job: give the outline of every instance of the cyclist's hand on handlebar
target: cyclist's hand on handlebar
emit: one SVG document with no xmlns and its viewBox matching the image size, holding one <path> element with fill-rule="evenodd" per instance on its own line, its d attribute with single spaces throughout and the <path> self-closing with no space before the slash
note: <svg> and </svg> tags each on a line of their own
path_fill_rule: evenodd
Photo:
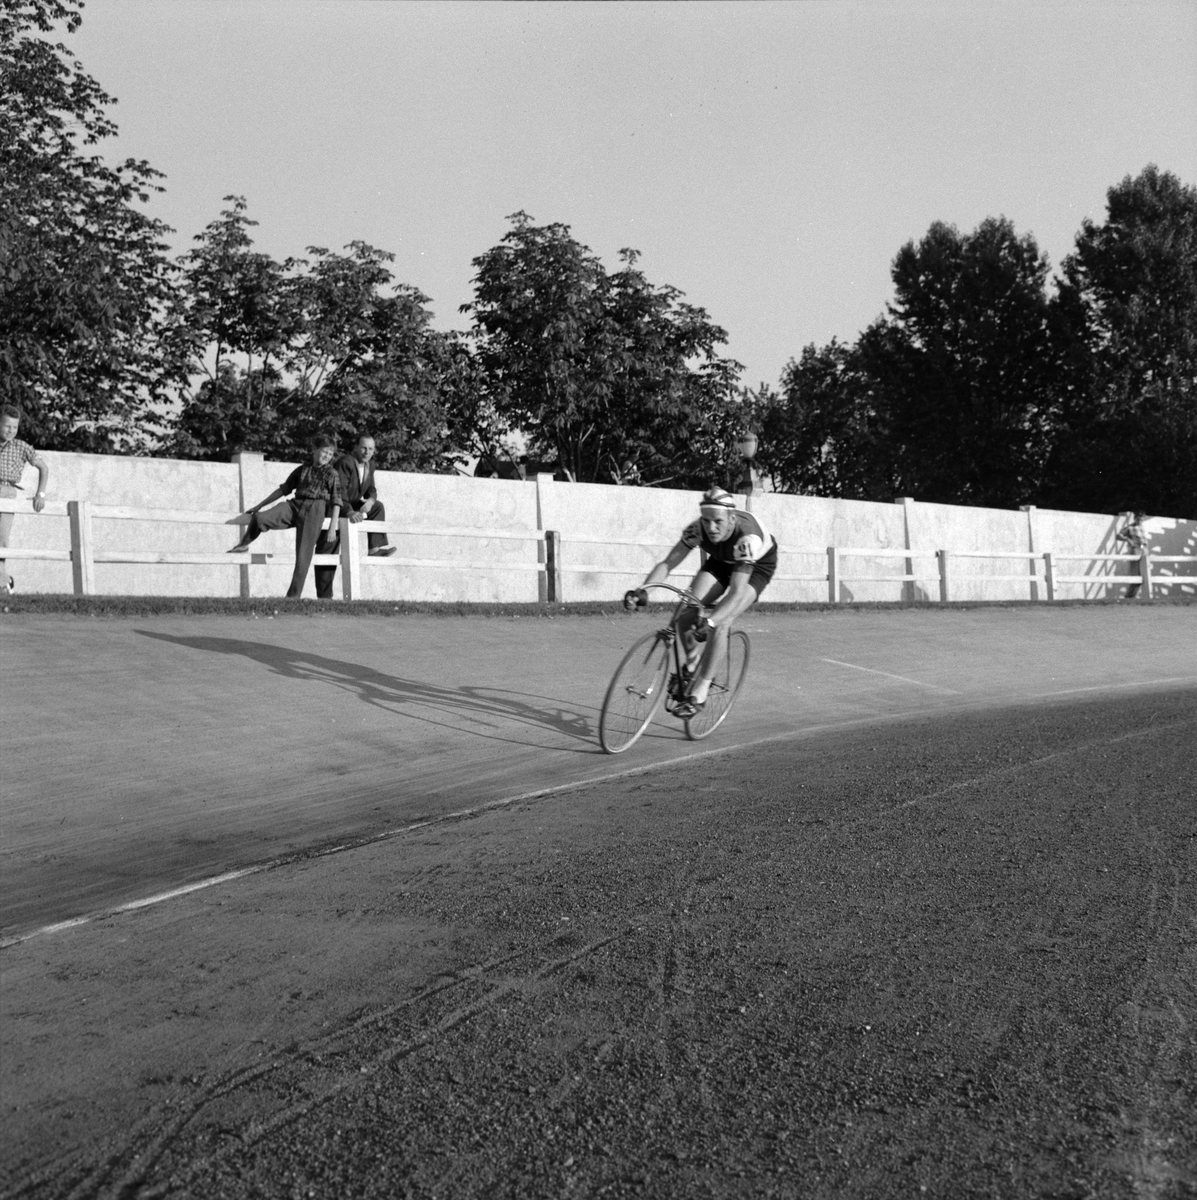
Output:
<svg viewBox="0 0 1197 1200">
<path fill-rule="evenodd" d="M 626 611 L 631 612 L 647 607 L 648 599 L 646 589 L 638 588 L 640 589 L 632 589 L 626 592 L 623 599 L 623 604 Z"/>
</svg>

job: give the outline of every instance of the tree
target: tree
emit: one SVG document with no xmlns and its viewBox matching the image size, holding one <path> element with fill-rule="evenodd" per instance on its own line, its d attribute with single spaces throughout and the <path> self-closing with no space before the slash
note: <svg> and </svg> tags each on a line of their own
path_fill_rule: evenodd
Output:
<svg viewBox="0 0 1197 1200">
<path fill-rule="evenodd" d="M 174 334 L 196 386 L 187 391 L 166 452 L 223 461 L 237 449 L 255 449 L 281 459 L 303 458 L 309 439 L 320 430 L 346 440 L 366 428 L 376 437 L 379 465 L 387 469 L 450 470 L 459 457 L 456 383 L 463 370 L 461 338 L 431 330 L 426 296 L 410 285 L 393 284 L 388 264 L 394 257 L 363 242 L 352 242 L 344 254 L 309 246 L 310 259 L 289 259 L 281 264 L 254 249 L 244 198 L 226 197 L 231 205 L 197 237 L 197 247 L 183 261 L 183 284 Z"/>
<path fill-rule="evenodd" d="M 875 384 L 879 410 L 885 414 L 886 437 L 895 483 L 901 493 L 936 502 L 1011 507 L 1034 500 L 1039 491 L 1053 417 L 1057 362 L 1046 287 L 1048 265 L 1030 233 L 1019 237 L 1008 219 L 988 218 L 968 236 L 937 221 L 917 246 L 910 242 L 897 254 L 892 271 L 896 295 L 887 316 L 865 332 L 857 346 L 858 366 Z"/>
<path fill-rule="evenodd" d="M 475 300 L 461 309 L 471 314 L 492 411 L 504 426 L 524 432 L 534 453 L 557 462 L 569 478 L 582 481 L 700 486 L 727 475 L 735 459 L 729 446 L 742 417 L 733 388 L 741 366 L 716 352 L 727 336 L 701 308 L 686 304 L 677 288 L 655 286 L 636 268 L 637 252 L 621 251 L 622 269 L 613 274 L 560 223 L 537 227 L 527 213 L 519 212 L 500 244 L 475 259 Z"/>
<path fill-rule="evenodd" d="M 1184 185 L 1173 175 L 1150 165 L 1134 178 L 1128 176 L 1107 192 L 1107 220 L 1102 226 L 1086 220 L 1066 261 L 1054 312 L 1069 362 L 1056 449 L 1053 455 L 1049 497 L 1056 505 L 1108 511 L 1139 510 L 1197 519 L 1197 188 Z"/>
<path fill-rule="evenodd" d="M 1045 283 L 1048 264 L 1030 235 L 1019 237 L 1006 219 L 987 219 L 970 235 L 937 221 L 917 245 L 911 241 L 898 252 L 892 270 L 896 296 L 887 313 L 864 331 L 854 345 L 809 346 L 784 372 L 780 394 L 765 406 L 761 462 L 785 488 L 883 502 L 903 493 L 934 502 L 1010 506 L 1035 499 L 1043 473 L 1053 412 L 1057 359 Z"/>
<path fill-rule="evenodd" d="M 234 450 L 272 444 L 278 423 L 276 404 L 284 388 L 281 369 L 286 350 L 300 323 L 284 265 L 254 250 L 250 228 L 257 224 L 247 216 L 244 197 L 227 196 L 228 207 L 195 238 L 196 247 L 180 260 L 180 285 L 172 314 L 170 341 L 183 375 L 197 384 L 182 389 L 182 406 L 163 449 L 168 453 L 225 462 Z"/>
<path fill-rule="evenodd" d="M 172 380 L 160 337 L 171 292 L 171 270 L 162 239 L 170 230 L 140 210 L 162 177 L 146 163 L 130 159 L 113 167 L 88 149 L 117 133 L 104 108 L 114 102 L 61 44 L 43 38 L 59 25 L 72 34 L 82 21 L 77 7 L 61 0 L 10 0 L 0 10 L 0 296 L 0 400 L 21 406 L 30 438 L 45 448 L 110 452 L 140 447 L 151 437 Z"/>
<path fill-rule="evenodd" d="M 287 356 L 287 370 L 296 383 L 282 407 L 296 450 L 319 428 L 347 437 L 365 427 L 375 432 L 379 465 L 388 469 L 447 471 L 459 460 L 455 414 L 450 411 L 452 387 L 461 368 L 460 356 L 468 351 L 459 337 L 432 330 L 428 297 L 409 284 L 394 284 L 388 265 L 395 256 L 356 240 L 341 254 L 310 246 L 311 263 L 298 259 L 289 264 L 299 322 Z"/>
<path fill-rule="evenodd" d="M 754 399 L 760 410 L 760 450 L 757 461 L 779 491 L 858 499 L 888 499 L 897 493 L 897 474 L 889 449 L 887 415 L 876 404 L 876 384 L 863 367 L 857 348 L 833 339 L 826 347 L 806 346 L 798 360 L 791 360 L 783 371 L 779 394 L 762 385 Z"/>
</svg>

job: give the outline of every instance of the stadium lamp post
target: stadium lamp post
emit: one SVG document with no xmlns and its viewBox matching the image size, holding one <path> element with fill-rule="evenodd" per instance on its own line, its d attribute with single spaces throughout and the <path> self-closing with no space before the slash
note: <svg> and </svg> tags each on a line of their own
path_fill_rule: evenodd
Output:
<svg viewBox="0 0 1197 1200">
<path fill-rule="evenodd" d="M 747 499 L 751 499 L 754 489 L 754 461 L 758 444 L 757 436 L 750 431 L 746 431 L 737 439 L 737 449 L 744 466 L 744 476 L 737 490 L 743 493 Z"/>
</svg>

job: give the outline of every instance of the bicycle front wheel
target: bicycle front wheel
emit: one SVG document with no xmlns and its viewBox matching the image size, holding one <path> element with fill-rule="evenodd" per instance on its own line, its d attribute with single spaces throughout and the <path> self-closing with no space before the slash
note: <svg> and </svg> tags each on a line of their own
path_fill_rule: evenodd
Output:
<svg viewBox="0 0 1197 1200">
<path fill-rule="evenodd" d="M 600 742 L 604 751 L 614 754 L 627 750 L 636 742 L 655 715 L 664 697 L 669 661 L 669 641 L 660 631 L 644 636 L 632 646 L 614 673 L 603 702 L 599 725 Z"/>
<path fill-rule="evenodd" d="M 704 707 L 685 722 L 685 734 L 692 740 L 700 740 L 710 735 L 724 720 L 730 712 L 745 678 L 750 658 L 750 644 L 747 634 L 742 631 L 734 631 L 729 635 L 726 653 L 719 664 Z"/>
</svg>

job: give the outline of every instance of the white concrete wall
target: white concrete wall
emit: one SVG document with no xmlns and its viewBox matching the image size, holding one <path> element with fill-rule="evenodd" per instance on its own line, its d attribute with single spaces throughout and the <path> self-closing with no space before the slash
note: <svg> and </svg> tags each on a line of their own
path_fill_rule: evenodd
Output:
<svg viewBox="0 0 1197 1200">
<path fill-rule="evenodd" d="M 798 497 L 771 493 L 753 498 L 752 509 L 777 540 L 781 549 L 777 583 L 769 586 L 768 598 L 783 601 L 828 601 L 828 583 L 788 581 L 786 575 L 826 575 L 828 546 L 844 549 L 905 549 L 905 513 L 900 505 L 809 497 Z M 845 556 L 841 565 L 840 601 L 898 600 L 903 598 L 902 584 L 871 581 L 863 577 L 905 574 L 905 559 Z M 934 574 L 935 562 L 920 559 L 917 564 Z"/>
<path fill-rule="evenodd" d="M 1039 509 L 1011 511 L 901 501 L 885 504 L 764 493 L 751 506 L 782 546 L 779 572 L 765 598 L 775 601 L 826 601 L 827 583 L 786 577 L 826 574 L 826 549 L 911 549 L 911 558 L 842 556 L 840 601 L 938 599 L 937 549 L 1053 553 L 1115 553 L 1115 517 Z M 541 528 L 560 532 L 563 596 L 566 601 L 610 600 L 638 582 L 696 514 L 697 492 L 554 482 L 546 477 L 526 482 L 379 471 L 378 489 L 391 521 L 414 531 L 457 529 L 533 534 Z M 295 464 L 268 462 L 253 454 L 231 464 L 45 452 L 51 471 L 49 500 L 86 499 L 96 504 L 237 514 L 283 482 Z M 396 565 L 394 560 L 366 560 L 364 598 L 457 601 L 535 601 L 543 592 L 537 571 L 510 569 L 537 563 L 537 543 L 413 532 L 394 536 L 400 559 L 445 560 L 436 568 Z M 96 589 L 103 594 L 238 596 L 241 590 L 240 566 L 96 564 Z M 239 531 L 232 526 L 96 518 L 93 531 L 97 548 L 220 553 L 233 544 Z M 952 558 L 953 600 L 1043 599 L 1023 560 L 956 558 Z M 281 596 L 289 583 L 294 535 L 286 531 L 262 535 L 254 547 L 278 556 L 279 562 L 248 568 L 250 595 Z M 1129 573 L 1127 565 L 1056 561 L 1058 575 L 1086 575 L 1094 582 L 1060 586 L 1058 598 L 1098 598 L 1122 592 L 1100 580 Z M 71 592 L 71 564 L 13 560 L 8 564 L 20 592 Z M 19 515 L 14 524 L 12 546 L 69 549 L 69 529 L 66 517 Z M 1154 553 L 1197 555 L 1197 522 L 1154 517 L 1147 522 Z M 1193 580 L 1162 594 L 1197 594 L 1197 562 L 1162 568 Z M 865 576 L 904 574 L 910 561 L 915 583 L 869 581 Z M 674 579 L 687 581 L 699 562 L 695 553 Z M 304 595 L 315 595 L 310 577 Z"/>
</svg>

